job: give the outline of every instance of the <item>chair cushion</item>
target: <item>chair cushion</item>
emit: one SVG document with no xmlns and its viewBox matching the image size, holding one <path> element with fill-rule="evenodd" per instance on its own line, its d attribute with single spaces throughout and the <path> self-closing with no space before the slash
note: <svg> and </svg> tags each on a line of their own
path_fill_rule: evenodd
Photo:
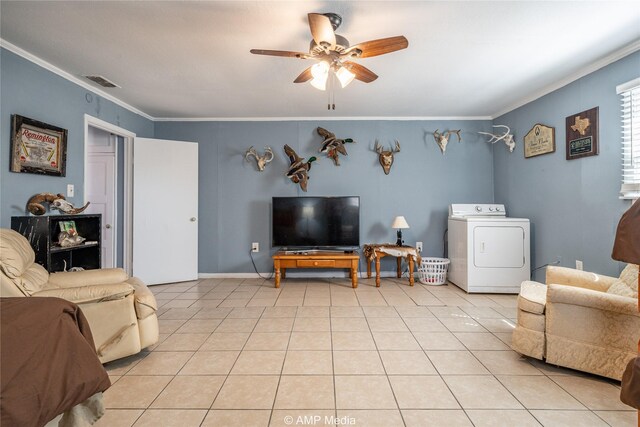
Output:
<svg viewBox="0 0 640 427">
<path fill-rule="evenodd" d="M 2 228 L 0 231 L 0 268 L 5 275 L 11 279 L 14 279 L 22 275 L 24 271 L 34 263 L 35 259 L 35 254 L 27 239 L 19 233 L 13 230 Z"/>
<path fill-rule="evenodd" d="M 607 293 L 634 298 L 638 298 L 638 265 L 632 264 L 628 264 L 620 275 L 619 279 L 612 284 L 607 291 Z"/>
<path fill-rule="evenodd" d="M 519 309 L 523 311 L 535 314 L 543 314 L 545 310 L 547 286 L 538 282 L 530 281 L 524 281 L 521 285 L 521 290 L 517 300 Z"/>
<path fill-rule="evenodd" d="M 521 310 L 518 310 L 517 315 L 517 325 L 524 328 L 531 330 L 543 332 L 545 331 L 545 316 L 541 314 L 535 314 Z"/>
</svg>

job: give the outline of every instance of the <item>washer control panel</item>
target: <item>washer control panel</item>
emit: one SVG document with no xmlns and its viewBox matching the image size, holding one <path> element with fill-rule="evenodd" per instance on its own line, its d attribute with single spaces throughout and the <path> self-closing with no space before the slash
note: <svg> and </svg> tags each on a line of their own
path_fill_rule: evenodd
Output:
<svg viewBox="0 0 640 427">
<path fill-rule="evenodd" d="M 457 218 L 473 216 L 497 216 L 506 217 L 506 210 L 504 204 L 451 204 L 449 207 L 449 217 L 457 217 Z"/>
</svg>

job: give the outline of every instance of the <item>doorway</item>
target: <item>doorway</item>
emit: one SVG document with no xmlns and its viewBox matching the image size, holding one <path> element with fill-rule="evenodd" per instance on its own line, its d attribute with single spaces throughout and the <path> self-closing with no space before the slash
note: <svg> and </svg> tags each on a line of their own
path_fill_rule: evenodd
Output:
<svg viewBox="0 0 640 427">
<path fill-rule="evenodd" d="M 102 246 L 101 250 L 102 268 L 120 267 L 131 275 L 132 265 L 131 175 L 132 159 L 131 152 L 135 134 L 119 127 L 85 114 L 85 152 L 84 185 L 84 203 L 91 202 L 85 213 L 102 214 Z"/>
</svg>

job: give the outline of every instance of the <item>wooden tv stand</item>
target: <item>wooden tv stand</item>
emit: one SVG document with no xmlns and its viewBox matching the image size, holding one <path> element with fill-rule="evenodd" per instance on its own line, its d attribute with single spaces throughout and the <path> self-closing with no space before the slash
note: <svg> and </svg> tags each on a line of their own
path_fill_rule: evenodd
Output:
<svg viewBox="0 0 640 427">
<path fill-rule="evenodd" d="M 349 275 L 352 281 L 352 287 L 357 289 L 357 278 L 359 255 L 358 253 L 330 252 L 319 252 L 310 251 L 307 253 L 287 253 L 284 251 L 280 251 L 273 255 L 275 275 L 275 287 L 279 289 L 281 277 L 284 280 L 287 268 L 334 268 L 349 269 Z"/>
</svg>

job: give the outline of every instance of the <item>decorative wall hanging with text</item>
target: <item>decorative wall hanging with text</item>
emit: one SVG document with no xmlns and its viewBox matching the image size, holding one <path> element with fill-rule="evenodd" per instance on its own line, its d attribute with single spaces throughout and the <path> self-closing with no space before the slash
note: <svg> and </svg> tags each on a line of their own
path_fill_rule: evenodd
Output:
<svg viewBox="0 0 640 427">
<path fill-rule="evenodd" d="M 524 157 L 528 158 L 555 152 L 556 149 L 555 144 L 555 129 L 551 127 L 539 123 L 534 125 L 530 131 L 524 136 Z"/>
<path fill-rule="evenodd" d="M 566 118 L 566 160 L 570 160 L 590 156 L 598 155 L 598 120 L 599 106 L 594 108 L 584 111 Z"/>
<path fill-rule="evenodd" d="M 66 177 L 66 160 L 67 130 L 62 128 L 15 114 L 12 118 L 11 135 L 11 158 L 10 171 L 15 172 L 22 172 Z"/>
</svg>

